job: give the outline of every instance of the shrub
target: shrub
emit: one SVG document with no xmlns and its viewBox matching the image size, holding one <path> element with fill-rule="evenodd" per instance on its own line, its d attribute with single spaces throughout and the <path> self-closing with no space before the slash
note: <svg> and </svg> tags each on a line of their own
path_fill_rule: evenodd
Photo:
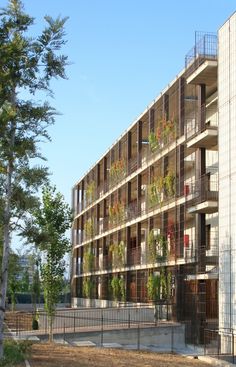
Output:
<svg viewBox="0 0 236 367">
<path fill-rule="evenodd" d="M 32 342 L 27 340 L 17 342 L 11 339 L 8 339 L 4 340 L 4 357 L 0 362 L 0 367 L 9 367 L 17 365 L 17 364 L 22 362 L 27 358 L 30 356 L 31 352 Z"/>
</svg>

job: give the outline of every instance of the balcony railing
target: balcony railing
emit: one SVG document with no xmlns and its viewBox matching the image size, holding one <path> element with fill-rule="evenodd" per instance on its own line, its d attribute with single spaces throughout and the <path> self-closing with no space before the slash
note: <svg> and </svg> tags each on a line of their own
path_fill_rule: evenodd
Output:
<svg viewBox="0 0 236 367">
<path fill-rule="evenodd" d="M 187 182 L 184 186 L 184 193 L 187 201 L 189 201 L 189 205 L 195 204 L 196 205 L 208 200 L 213 201 L 218 201 L 218 180 L 216 175 L 211 176 L 210 174 L 205 174 L 198 180 L 194 182 Z"/>
<path fill-rule="evenodd" d="M 83 210 L 87 208 L 97 200 L 101 199 L 108 191 L 112 190 L 115 186 L 120 184 L 121 181 L 129 176 L 139 168 L 143 168 L 147 165 L 150 160 L 155 158 L 155 156 L 159 154 L 167 147 L 173 143 L 178 135 L 177 131 L 178 127 L 176 125 L 175 130 L 176 137 L 175 138 L 167 136 L 158 147 L 154 152 L 151 149 L 149 145 L 149 149 L 144 149 L 136 156 L 131 158 L 129 161 L 125 162 L 125 165 L 121 175 L 117 179 L 117 180 L 113 178 L 112 180 L 108 177 L 106 181 L 98 186 L 95 190 L 93 194 L 93 201 L 86 201 L 85 199 L 77 204 L 77 207 L 75 211 L 79 215 Z"/>
<path fill-rule="evenodd" d="M 195 32 L 195 44 L 193 48 L 188 52 L 185 58 L 186 76 L 187 79 L 205 60 L 216 60 L 217 58 L 218 39 L 216 34 L 214 33 Z"/>
<path fill-rule="evenodd" d="M 197 123 L 197 119 L 195 118 L 190 118 L 186 120 L 185 129 L 185 135 L 187 140 L 191 139 L 200 134 L 208 129 L 209 130 L 216 130 L 218 126 L 218 114 L 216 110 L 214 109 L 207 109 L 205 105 L 201 107 L 201 114 L 202 115 L 197 118 L 200 119 L 205 122 L 200 128 L 200 124 Z"/>
</svg>

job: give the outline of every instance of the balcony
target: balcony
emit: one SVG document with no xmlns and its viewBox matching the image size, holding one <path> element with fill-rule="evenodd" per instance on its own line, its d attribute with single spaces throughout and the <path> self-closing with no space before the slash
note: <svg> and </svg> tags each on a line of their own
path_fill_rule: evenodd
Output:
<svg viewBox="0 0 236 367">
<path fill-rule="evenodd" d="M 200 114 L 199 119 L 205 123 L 200 127 L 195 119 L 189 121 L 186 125 L 186 129 L 187 149 L 193 148 L 197 148 L 216 149 L 218 141 L 218 117 L 217 108 L 208 108 L 203 104 Z"/>
<path fill-rule="evenodd" d="M 184 185 L 186 187 L 185 191 L 185 195 L 187 202 L 188 209 L 188 213 L 194 214 L 195 213 L 204 213 L 208 214 L 218 212 L 218 181 L 216 176 L 211 177 L 210 173 L 202 176 L 200 180 L 199 180 L 194 183 Z"/>
<path fill-rule="evenodd" d="M 217 60 L 208 59 L 202 58 L 200 54 L 197 59 L 196 58 L 193 70 L 186 80 L 187 84 L 193 84 L 197 85 L 202 84 L 211 85 L 216 82 L 217 78 L 217 68 L 218 64 Z"/>
<path fill-rule="evenodd" d="M 217 46 L 218 42 L 217 35 L 213 33 L 195 32 L 195 44 L 193 48 L 189 51 L 185 58 L 186 78 L 187 84 L 201 84 L 212 85 L 217 79 Z"/>
<path fill-rule="evenodd" d="M 193 130 L 191 139 L 187 143 L 187 148 L 199 148 L 212 149 L 217 146 L 218 138 L 218 127 L 213 125 L 207 124 L 206 124 L 203 130 L 204 131 L 197 131 Z"/>
</svg>

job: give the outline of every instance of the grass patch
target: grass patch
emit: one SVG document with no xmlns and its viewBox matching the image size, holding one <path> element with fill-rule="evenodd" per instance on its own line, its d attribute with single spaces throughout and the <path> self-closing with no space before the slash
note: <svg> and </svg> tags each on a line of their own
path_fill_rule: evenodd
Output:
<svg viewBox="0 0 236 367">
<path fill-rule="evenodd" d="M 31 355 L 31 350 L 32 342 L 30 341 L 21 341 L 17 342 L 11 339 L 8 339 L 4 340 L 4 357 L 0 362 L 0 367 L 4 367 L 9 366 L 7 367 L 16 366 L 20 363 L 22 362 Z"/>
</svg>

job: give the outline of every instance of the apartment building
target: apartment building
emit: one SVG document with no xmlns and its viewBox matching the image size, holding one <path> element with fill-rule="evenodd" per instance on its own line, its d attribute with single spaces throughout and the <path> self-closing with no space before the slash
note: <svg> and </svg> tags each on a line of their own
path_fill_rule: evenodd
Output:
<svg viewBox="0 0 236 367">
<path fill-rule="evenodd" d="M 202 343 L 205 328 L 220 328 L 221 332 L 232 329 L 236 321 L 236 309 L 234 300 L 236 276 L 233 253 L 236 249 L 235 237 L 236 165 L 234 159 L 236 147 L 236 13 L 222 27 L 217 34 L 196 32 L 194 46 L 186 56 L 184 69 L 78 182 L 73 186 L 73 199 L 74 221 L 72 231 L 73 250 L 72 261 L 72 306 L 89 304 L 101 306 L 117 303 L 144 303 L 153 302 L 158 306 L 169 305 L 171 319 L 186 323 L 187 340 Z"/>
</svg>

